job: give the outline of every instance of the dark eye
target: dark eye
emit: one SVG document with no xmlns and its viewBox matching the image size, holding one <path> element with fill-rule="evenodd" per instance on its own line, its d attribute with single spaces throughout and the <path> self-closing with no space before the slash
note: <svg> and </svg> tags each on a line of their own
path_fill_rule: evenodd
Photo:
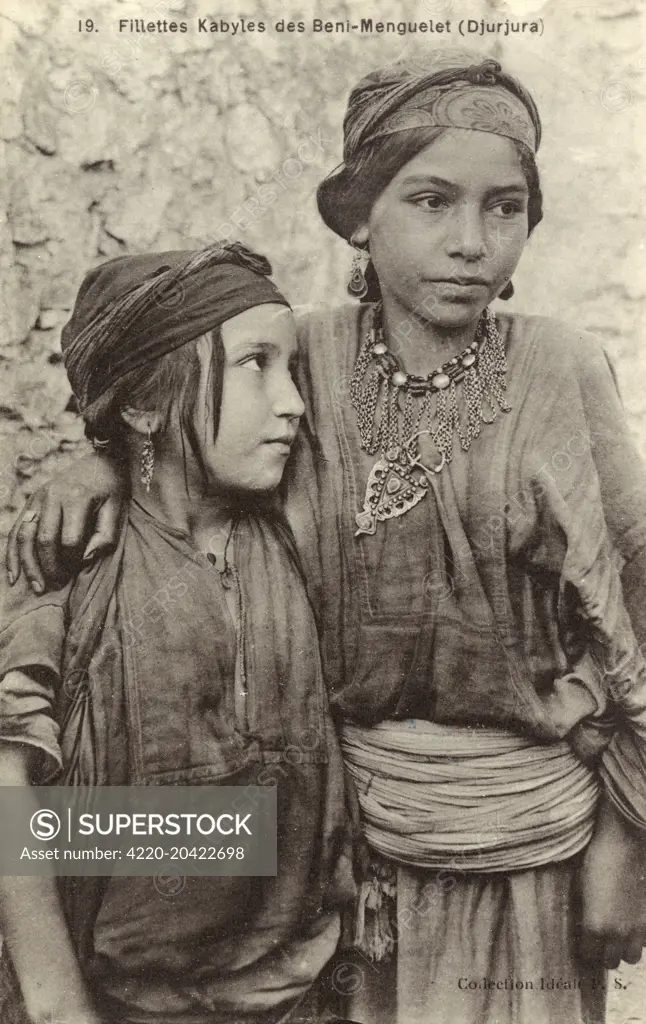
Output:
<svg viewBox="0 0 646 1024">
<path fill-rule="evenodd" d="M 446 200 L 440 194 L 428 194 L 426 195 L 417 197 L 415 203 L 423 209 L 431 211 L 438 211 L 446 206 Z"/>
<path fill-rule="evenodd" d="M 258 372 L 262 372 L 265 368 L 267 364 L 267 353 L 259 352 L 252 355 L 250 355 L 241 361 L 240 365 Z"/>
<path fill-rule="evenodd" d="M 510 217 L 524 212 L 524 203 L 519 200 L 504 200 L 495 205 L 494 209 L 500 212 L 505 217 Z"/>
</svg>

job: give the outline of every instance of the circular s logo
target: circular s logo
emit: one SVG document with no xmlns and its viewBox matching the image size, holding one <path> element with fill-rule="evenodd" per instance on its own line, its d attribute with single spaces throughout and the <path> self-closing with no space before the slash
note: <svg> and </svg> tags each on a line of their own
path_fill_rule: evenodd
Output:
<svg viewBox="0 0 646 1024">
<path fill-rule="evenodd" d="M 186 880 L 185 876 L 175 874 L 170 870 L 165 870 L 153 877 L 153 884 L 157 892 L 162 896 L 171 897 L 179 895 L 184 889 L 186 885 Z"/>
<path fill-rule="evenodd" d="M 30 829 L 34 837 L 40 840 L 49 841 L 56 837 L 60 831 L 61 825 L 60 819 L 56 812 L 46 809 L 41 809 L 33 814 L 30 820 Z"/>
</svg>

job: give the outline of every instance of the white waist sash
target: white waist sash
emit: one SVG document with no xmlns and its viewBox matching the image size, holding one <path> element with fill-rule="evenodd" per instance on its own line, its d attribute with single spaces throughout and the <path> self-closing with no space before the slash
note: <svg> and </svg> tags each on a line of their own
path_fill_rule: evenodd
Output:
<svg viewBox="0 0 646 1024">
<path fill-rule="evenodd" d="M 592 834 L 599 788 L 594 773 L 579 761 L 565 740 L 543 745 L 504 730 L 442 725 L 419 720 L 383 722 L 371 729 L 348 725 L 342 731 L 342 748 L 346 765 L 357 786 L 366 842 L 379 853 L 400 863 L 432 869 L 455 867 L 474 872 L 502 872 L 535 868 L 572 857 L 586 846 Z"/>
</svg>

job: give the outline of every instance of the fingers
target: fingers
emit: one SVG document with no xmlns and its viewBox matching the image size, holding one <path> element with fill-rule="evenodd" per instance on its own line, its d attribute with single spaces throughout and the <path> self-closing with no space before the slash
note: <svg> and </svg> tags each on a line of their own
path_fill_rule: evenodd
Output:
<svg viewBox="0 0 646 1024">
<path fill-rule="evenodd" d="M 39 525 L 38 514 L 32 510 L 28 510 L 24 515 L 17 531 L 17 553 L 20 566 L 24 571 L 26 578 L 34 591 L 38 594 L 42 593 L 46 587 L 42 572 L 35 555 L 35 541 Z"/>
<path fill-rule="evenodd" d="M 38 561 L 46 577 L 53 581 L 59 578 L 61 569 L 60 558 L 61 528 L 63 519 L 63 509 L 60 501 L 56 499 L 52 492 L 52 485 L 45 493 L 36 540 Z"/>
<path fill-rule="evenodd" d="M 622 959 L 629 964 L 636 964 L 640 962 L 642 954 L 642 940 L 633 940 L 625 944 L 622 955 Z"/>
<path fill-rule="evenodd" d="M 589 931 L 583 928 L 580 936 L 579 945 L 580 956 L 587 962 L 597 965 L 602 964 L 605 950 L 605 940 Z"/>
<path fill-rule="evenodd" d="M 21 566 L 18 535 L 25 519 L 33 521 L 40 512 L 42 501 L 42 489 L 33 494 L 13 524 L 9 534 L 6 552 L 6 570 L 9 583 L 12 587 L 20 576 Z"/>
<path fill-rule="evenodd" d="M 615 941 L 588 935 L 582 938 L 580 950 L 581 957 L 586 961 L 597 966 L 602 966 L 606 969 L 616 969 L 621 961 L 621 945 Z"/>
<path fill-rule="evenodd" d="M 17 536 L 22 520 L 23 513 L 16 519 L 11 528 L 8 539 L 6 553 L 6 568 L 7 576 L 10 586 L 14 585 L 20 575 L 20 562 L 18 552 Z"/>
<path fill-rule="evenodd" d="M 622 944 L 615 940 L 606 942 L 601 962 L 605 969 L 610 970 L 618 969 L 622 959 Z"/>
<path fill-rule="evenodd" d="M 580 937 L 580 955 L 585 960 L 610 970 L 618 968 L 622 960 L 630 964 L 636 964 L 641 960 L 643 943 L 641 936 L 635 934 L 622 937 L 596 934 L 585 930 Z"/>
<path fill-rule="evenodd" d="M 62 512 L 62 524 L 60 536 L 60 547 L 57 553 L 57 559 L 58 579 L 65 581 L 80 570 L 85 543 L 92 527 L 94 497 L 82 487 L 76 487 L 68 500 L 61 502 Z"/>
<path fill-rule="evenodd" d="M 121 515 L 122 504 L 121 496 L 107 498 L 98 510 L 94 533 L 90 539 L 83 555 L 83 560 L 88 561 L 99 551 L 105 551 L 115 546 L 117 541 L 119 523 Z"/>
</svg>

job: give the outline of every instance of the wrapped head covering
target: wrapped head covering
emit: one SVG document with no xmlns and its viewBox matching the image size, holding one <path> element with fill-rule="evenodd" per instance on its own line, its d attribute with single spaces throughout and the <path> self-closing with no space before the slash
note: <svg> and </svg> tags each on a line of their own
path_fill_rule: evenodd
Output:
<svg viewBox="0 0 646 1024">
<path fill-rule="evenodd" d="M 534 154 L 538 148 L 541 135 L 540 117 L 531 96 L 517 80 L 504 72 L 498 62 L 467 51 L 439 50 L 413 60 L 405 60 L 377 70 L 364 77 L 351 92 L 344 124 L 344 160 L 348 164 L 366 144 L 380 137 L 411 128 L 430 127 L 459 128 L 487 132 L 507 137 L 523 144 Z"/>
<path fill-rule="evenodd" d="M 344 122 L 344 163 L 335 169 L 319 186 L 317 193 L 319 211 L 327 226 L 350 242 L 354 231 L 363 220 L 374 200 L 398 168 L 393 160 L 394 146 L 390 146 L 386 163 L 382 161 L 378 143 L 403 132 L 422 129 L 465 129 L 490 133 L 508 138 L 522 145 L 531 164 L 541 138 L 540 118 L 532 97 L 516 79 L 504 72 L 497 61 L 466 51 L 442 48 L 415 59 L 403 60 L 370 73 L 360 81 L 351 92 Z M 536 172 L 536 196 L 530 195 L 530 206 L 535 205 L 534 226 L 540 219 L 540 191 Z M 402 166 L 414 154 L 402 137 Z"/>
<path fill-rule="evenodd" d="M 239 243 L 215 245 L 197 251 L 181 251 L 117 257 L 91 270 L 82 283 L 71 318 L 62 331 L 62 350 L 68 377 L 81 409 L 95 401 L 123 375 L 184 345 L 249 308 L 268 303 L 289 304 L 270 279 L 271 267 L 268 261 Z"/>
</svg>

